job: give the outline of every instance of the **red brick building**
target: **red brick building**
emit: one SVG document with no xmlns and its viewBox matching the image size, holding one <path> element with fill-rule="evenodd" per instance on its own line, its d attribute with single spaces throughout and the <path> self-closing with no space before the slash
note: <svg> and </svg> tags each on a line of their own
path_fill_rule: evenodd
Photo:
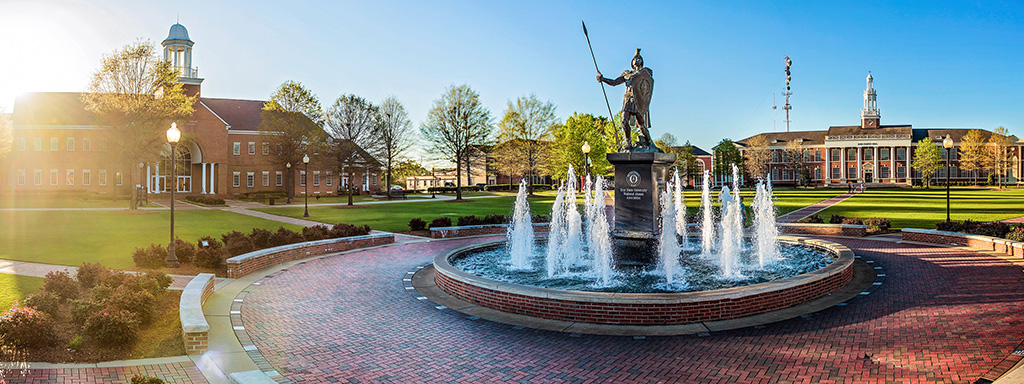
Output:
<svg viewBox="0 0 1024 384">
<path fill-rule="evenodd" d="M 304 164 L 277 164 L 270 142 L 258 132 L 264 101 L 224 99 L 203 97 L 197 68 L 192 67 L 192 43 L 184 26 L 176 24 L 171 26 L 169 36 L 162 42 L 164 58 L 180 69 L 187 94 L 200 96 L 195 103 L 192 118 L 179 126 L 187 140 L 178 146 L 178 173 L 172 177 L 168 144 L 160 161 L 140 163 L 138 168 L 123 169 L 111 160 L 103 139 L 102 124 L 94 114 L 86 110 L 79 93 L 30 93 L 16 99 L 12 116 L 14 146 L 5 164 L 0 165 L 0 184 L 8 191 L 83 191 L 102 194 L 127 193 L 131 189 L 129 172 L 137 172 L 142 187 L 150 194 L 169 193 L 174 184 L 178 193 L 231 197 L 246 193 L 266 191 L 285 191 L 288 185 L 294 186 L 294 196 L 302 196 L 307 186 L 310 196 L 338 194 L 350 185 L 361 193 L 379 192 L 380 163 L 364 151 L 358 149 L 354 167 L 346 167 L 344 172 L 326 155 L 311 152 L 307 178 Z"/>
</svg>

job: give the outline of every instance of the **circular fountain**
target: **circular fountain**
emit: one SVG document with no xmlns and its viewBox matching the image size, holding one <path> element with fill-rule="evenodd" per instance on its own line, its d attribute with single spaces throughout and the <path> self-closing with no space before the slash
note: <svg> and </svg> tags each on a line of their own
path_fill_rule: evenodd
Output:
<svg viewBox="0 0 1024 384">
<path fill-rule="evenodd" d="M 560 188 L 553 207 L 547 238 L 535 238 L 523 184 L 520 189 L 507 241 L 477 244 L 437 257 L 434 262 L 436 287 L 458 299 L 504 312 L 552 320 L 598 324 L 641 325 L 677 325 L 739 318 L 777 311 L 819 299 L 846 286 L 852 279 L 854 254 L 841 245 L 824 241 L 778 235 L 769 182 L 758 183 L 752 208 L 755 214 L 750 229 L 745 229 L 738 183 L 721 189 L 717 216 L 712 206 L 709 175 L 706 171 L 698 226 L 687 226 L 681 185 L 677 173 L 660 194 L 660 230 L 654 234 L 656 262 L 636 263 L 630 247 L 616 247 L 607 213 L 603 179 L 587 180 L 582 192 L 584 203 L 582 215 L 577 207 L 575 182 L 569 181 Z M 571 168 L 567 180 L 576 179 Z M 738 171 L 734 169 L 734 180 L 739 180 Z"/>
</svg>

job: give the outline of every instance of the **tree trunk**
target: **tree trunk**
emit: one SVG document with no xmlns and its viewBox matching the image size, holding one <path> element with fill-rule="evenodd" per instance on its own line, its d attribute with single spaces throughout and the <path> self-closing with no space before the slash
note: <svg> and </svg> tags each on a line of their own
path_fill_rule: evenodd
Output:
<svg viewBox="0 0 1024 384">
<path fill-rule="evenodd" d="M 456 200 L 462 200 L 461 181 L 461 157 L 457 155 L 456 170 Z"/>
<path fill-rule="evenodd" d="M 135 172 L 129 172 L 131 181 L 130 184 L 131 188 L 130 209 L 134 210 L 138 208 L 138 187 L 139 181 L 137 180 L 141 178 L 141 168 L 133 166 L 133 164 L 130 164 L 128 169 L 135 169 Z"/>
</svg>

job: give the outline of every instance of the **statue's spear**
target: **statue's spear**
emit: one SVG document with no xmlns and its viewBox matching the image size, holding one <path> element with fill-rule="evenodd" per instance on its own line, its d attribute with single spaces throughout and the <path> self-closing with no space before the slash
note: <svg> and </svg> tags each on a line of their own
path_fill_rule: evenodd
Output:
<svg viewBox="0 0 1024 384">
<path fill-rule="evenodd" d="M 598 73 L 601 73 L 596 62 L 596 58 L 594 55 L 591 43 L 589 37 L 587 29 L 585 23 L 581 20 L 582 25 L 584 34 L 585 34 L 595 67 Z M 600 82 L 603 94 L 605 99 L 609 114 L 609 120 L 613 121 L 615 115 L 612 114 L 603 82 Z M 601 131 L 604 133 L 604 130 Z"/>
</svg>

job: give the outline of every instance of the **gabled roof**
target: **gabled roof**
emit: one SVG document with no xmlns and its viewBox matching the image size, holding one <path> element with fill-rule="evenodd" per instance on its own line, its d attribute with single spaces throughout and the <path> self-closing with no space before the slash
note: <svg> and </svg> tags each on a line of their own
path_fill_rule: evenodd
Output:
<svg viewBox="0 0 1024 384">
<path fill-rule="evenodd" d="M 791 142 L 801 140 L 801 145 L 824 145 L 824 141 L 827 131 L 795 131 L 793 132 L 781 132 L 763 133 L 746 138 L 735 142 L 735 143 L 745 147 L 749 145 L 749 141 L 759 136 L 764 136 L 767 140 L 770 146 L 782 146 L 787 145 Z"/>
<path fill-rule="evenodd" d="M 876 128 L 863 128 L 859 126 L 831 126 L 827 132 L 827 136 L 845 136 L 868 135 L 910 135 L 913 129 L 911 125 L 881 125 Z"/>
<path fill-rule="evenodd" d="M 265 102 L 257 100 L 244 100 L 228 99 L 208 98 L 202 97 L 200 101 L 226 122 L 231 130 L 236 130 L 257 131 L 262 120 L 261 113 Z"/>
<path fill-rule="evenodd" d="M 81 93 L 73 92 L 36 92 L 22 95 L 16 98 L 12 117 L 14 125 L 30 126 L 35 125 L 95 125 L 98 120 L 97 115 L 85 109 L 85 106 L 81 99 Z"/>
<path fill-rule="evenodd" d="M 912 142 L 917 142 L 927 137 L 931 137 L 933 141 L 941 142 L 948 133 L 954 142 L 960 142 L 965 135 L 972 129 L 958 128 L 918 128 L 913 130 Z M 987 142 L 993 132 L 983 129 L 978 129 L 982 135 L 982 140 Z"/>
</svg>

